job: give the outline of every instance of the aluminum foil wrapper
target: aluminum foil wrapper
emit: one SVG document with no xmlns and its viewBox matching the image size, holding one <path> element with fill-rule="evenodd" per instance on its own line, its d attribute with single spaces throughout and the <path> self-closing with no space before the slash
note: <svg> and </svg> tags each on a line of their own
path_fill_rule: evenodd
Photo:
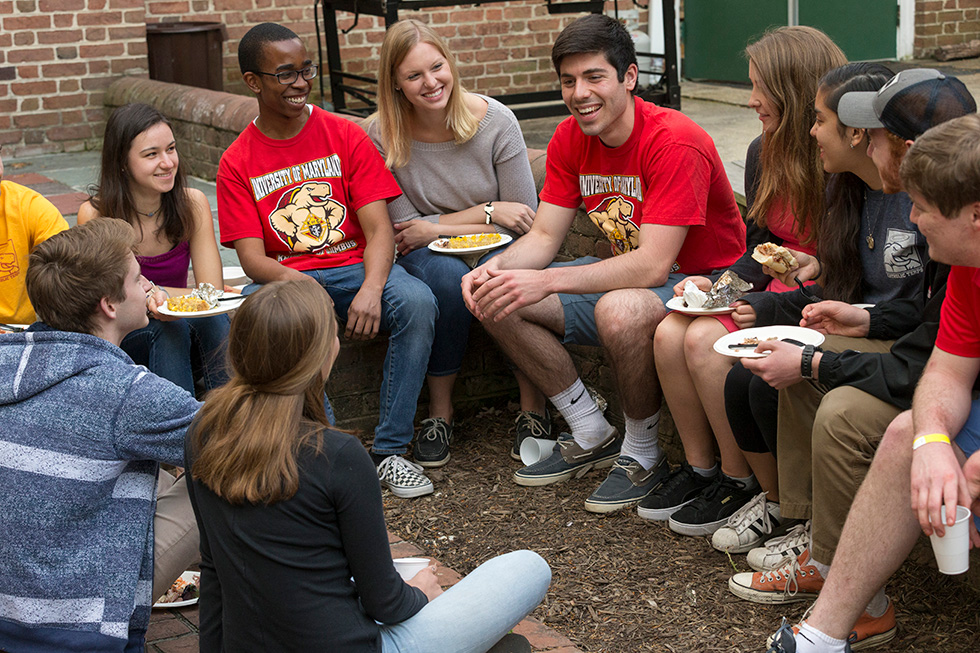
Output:
<svg viewBox="0 0 980 653">
<path fill-rule="evenodd" d="M 202 282 L 190 294 L 206 302 L 212 307 L 216 305 L 218 300 L 223 293 L 219 290 L 209 283 Z"/>
<path fill-rule="evenodd" d="M 752 288 L 751 284 L 743 280 L 730 270 L 726 270 L 707 293 L 708 297 L 707 301 L 703 304 L 702 308 L 707 309 L 719 308 L 728 306 L 742 297 L 749 292 Z"/>
</svg>

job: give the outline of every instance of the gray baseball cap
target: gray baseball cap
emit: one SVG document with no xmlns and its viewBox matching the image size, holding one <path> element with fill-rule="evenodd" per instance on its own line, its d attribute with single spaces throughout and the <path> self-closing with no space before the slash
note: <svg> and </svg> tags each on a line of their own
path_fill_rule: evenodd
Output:
<svg viewBox="0 0 980 653">
<path fill-rule="evenodd" d="M 884 128 L 905 140 L 914 140 L 931 127 L 956 117 L 976 112 L 976 102 L 963 83 L 957 78 L 934 69 L 909 69 L 898 73 L 876 92 L 848 92 L 841 97 L 838 107 L 838 119 L 846 126 L 860 128 Z"/>
</svg>

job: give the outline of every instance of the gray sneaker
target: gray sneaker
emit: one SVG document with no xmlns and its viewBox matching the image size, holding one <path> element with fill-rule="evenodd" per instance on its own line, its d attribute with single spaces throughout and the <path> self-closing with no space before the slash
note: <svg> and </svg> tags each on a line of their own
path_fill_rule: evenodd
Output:
<svg viewBox="0 0 980 653">
<path fill-rule="evenodd" d="M 611 466 L 619 454 L 622 440 L 616 428 L 610 426 L 603 441 L 591 449 L 585 450 L 578 445 L 570 434 L 564 433 L 560 434 L 550 457 L 537 463 L 523 468 L 514 473 L 513 480 L 520 486 L 542 486 L 573 478 L 579 478 L 593 468 L 602 468 Z"/>
<path fill-rule="evenodd" d="M 585 509 L 591 512 L 606 513 L 634 505 L 651 493 L 656 486 L 668 477 L 671 470 L 664 455 L 650 470 L 644 469 L 640 463 L 629 456 L 621 455 L 615 462 L 612 469 L 606 479 L 585 502 Z"/>
<path fill-rule="evenodd" d="M 433 468 L 445 465 L 450 459 L 450 446 L 453 435 L 453 424 L 440 417 L 423 419 L 420 431 L 413 448 L 413 458 L 416 463 L 424 467 Z"/>
<path fill-rule="evenodd" d="M 513 460 L 521 461 L 520 450 L 521 443 L 528 437 L 544 439 L 550 439 L 552 426 L 549 412 L 546 407 L 543 416 L 531 411 L 521 411 L 518 415 L 515 421 L 515 428 L 516 432 L 510 456 Z"/>
</svg>

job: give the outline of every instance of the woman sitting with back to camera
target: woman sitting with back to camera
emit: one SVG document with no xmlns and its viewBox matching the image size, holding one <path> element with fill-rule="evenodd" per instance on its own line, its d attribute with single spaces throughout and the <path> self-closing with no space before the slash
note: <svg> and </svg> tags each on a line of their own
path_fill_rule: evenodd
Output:
<svg viewBox="0 0 980 653">
<path fill-rule="evenodd" d="M 513 112 L 494 99 L 465 91 L 460 81 L 455 58 L 442 38 L 425 24 L 409 18 L 389 27 L 381 49 L 378 78 L 378 110 L 365 126 L 404 193 L 387 207 L 394 225 L 399 264 L 430 287 L 440 309 L 427 373 L 429 411 L 413 450 L 414 461 L 426 467 L 438 467 L 449 461 L 453 424 L 452 390 L 465 353 L 472 316 L 463 303 L 460 282 L 470 268 L 460 257 L 431 252 L 426 245 L 443 235 L 453 236 L 480 233 L 501 233 L 517 238 L 529 230 L 539 203 L 522 133 Z M 516 436 L 511 455 L 519 459 L 520 440 L 529 435 L 547 438 L 551 431 L 543 396 L 524 376 L 515 370 L 522 396 Z M 481 263 L 503 250 L 499 247 L 479 258 Z"/>
<path fill-rule="evenodd" d="M 116 108 L 108 119 L 104 136 L 99 183 L 95 193 L 78 209 L 79 225 L 101 216 L 122 219 L 133 226 L 137 234 L 137 256 L 143 276 L 155 285 L 150 301 L 150 325 L 126 335 L 120 347 L 135 361 L 193 394 L 195 379 L 201 379 L 205 393 L 227 381 L 224 358 L 229 322 L 228 315 L 191 318 L 176 318 L 159 312 L 167 297 L 188 294 L 188 268 L 192 264 L 196 283 L 205 282 L 223 290 L 222 266 L 216 243 L 211 209 L 204 193 L 187 185 L 186 174 L 179 164 L 176 143 L 170 121 L 156 109 L 146 104 L 135 103 Z"/>
<path fill-rule="evenodd" d="M 230 382 L 212 392 L 186 436 L 190 494 L 201 533 L 201 651 L 306 651 L 408 653 L 478 653 L 488 651 L 543 600 L 550 581 L 550 567 L 532 551 L 514 551 L 488 561 L 443 593 L 430 566 L 405 583 L 393 567 L 376 470 L 362 443 L 353 436 L 328 426 L 321 392 L 339 350 L 336 321 L 328 296 L 320 286 L 299 281 L 269 283 L 247 298 L 232 321 L 229 343 Z"/>
</svg>

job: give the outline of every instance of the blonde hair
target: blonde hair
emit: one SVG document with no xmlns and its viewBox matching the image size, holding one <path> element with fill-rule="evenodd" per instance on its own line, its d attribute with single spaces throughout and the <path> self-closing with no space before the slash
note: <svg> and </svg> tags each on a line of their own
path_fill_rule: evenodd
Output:
<svg viewBox="0 0 980 653">
<path fill-rule="evenodd" d="M 763 92 L 780 114 L 778 128 L 763 137 L 759 176 L 754 203 L 748 217 L 764 228 L 770 211 L 781 202 L 794 216 L 797 236 L 808 234 L 802 242 L 811 243 L 816 237 L 824 210 L 825 175 L 819 156 L 819 146 L 808 132 L 814 120 L 814 105 L 818 80 L 830 70 L 848 63 L 845 55 L 826 34 L 812 27 L 793 26 L 779 28 L 768 32 L 744 51 L 758 71 Z"/>
<path fill-rule="evenodd" d="M 414 110 L 413 106 L 396 87 L 396 70 L 413 48 L 421 42 L 434 46 L 446 60 L 453 79 L 453 90 L 448 100 L 446 126 L 452 133 L 456 144 L 465 143 L 476 134 L 479 122 L 466 105 L 465 98 L 466 92 L 461 83 L 455 58 L 444 41 L 427 25 L 415 19 L 406 19 L 396 23 L 388 29 L 381 48 L 378 77 L 378 110 L 368 120 L 377 120 L 384 149 L 386 166 L 390 169 L 402 167 L 410 161 L 412 136 L 410 126 L 410 115 Z"/>
<path fill-rule="evenodd" d="M 329 426 L 323 405 L 324 367 L 337 337 L 337 323 L 328 295 L 319 285 L 302 281 L 284 281 L 268 284 L 246 299 L 233 318 L 229 335 L 228 356 L 233 375 L 229 383 L 210 392 L 195 421 L 191 445 L 194 452 L 193 476 L 229 503 L 272 503 L 290 498 L 297 492 L 299 481 L 297 454 L 306 445 L 320 451 L 322 428 Z"/>
</svg>

